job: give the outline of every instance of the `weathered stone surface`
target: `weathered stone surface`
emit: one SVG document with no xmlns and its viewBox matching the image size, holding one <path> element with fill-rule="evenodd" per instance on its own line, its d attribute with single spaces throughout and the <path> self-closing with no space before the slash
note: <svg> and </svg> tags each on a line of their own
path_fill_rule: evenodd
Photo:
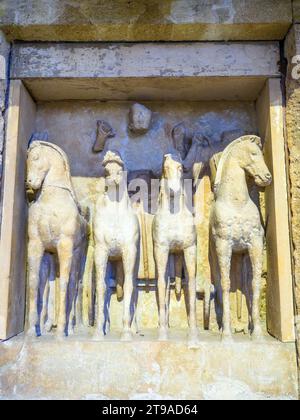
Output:
<svg viewBox="0 0 300 420">
<path fill-rule="evenodd" d="M 1 192 L 2 172 L 2 165 L 3 157 L 2 155 L 4 146 L 5 128 L 5 106 L 6 94 L 8 87 L 8 82 L 7 78 L 8 72 L 8 59 L 10 50 L 10 46 L 7 42 L 2 32 L 0 30 L 0 190 Z M 1 222 L 2 206 L 0 202 L 0 220 Z"/>
<path fill-rule="evenodd" d="M 286 85 L 287 103 L 286 108 L 287 144 L 289 156 L 290 199 L 293 252 L 293 267 L 295 286 L 295 290 L 294 295 L 297 314 L 296 323 L 297 339 L 298 349 L 300 349 L 300 324 L 299 320 L 300 312 L 300 179 L 299 175 L 300 171 L 300 128 L 299 124 L 300 118 L 300 82 L 299 73 L 296 68 L 300 61 L 293 58 L 300 55 L 300 25 L 294 25 L 291 29 L 289 34 L 285 43 L 285 55 L 288 61 Z"/>
<path fill-rule="evenodd" d="M 35 105 L 20 81 L 16 81 L 11 84 L 9 109 L 8 113 L 5 154 L 3 196 L 3 205 L 1 225 L 0 256 L 1 265 L 0 288 L 0 340 L 9 338 L 23 331 L 24 325 L 26 273 L 26 250 L 24 246 L 26 242 L 26 216 L 27 210 L 24 195 L 24 187 L 25 165 L 27 145 L 33 130 L 35 118 Z"/>
<path fill-rule="evenodd" d="M 260 133 L 265 142 L 264 147 L 265 157 L 268 167 L 271 171 L 273 178 L 271 186 L 266 189 L 265 197 L 266 209 L 266 229 L 268 278 L 267 285 L 267 323 L 269 333 L 283 341 L 295 341 L 294 322 L 293 287 L 291 265 L 291 254 L 288 218 L 289 220 L 288 196 L 284 130 L 284 122 L 281 85 L 279 80 L 272 79 L 267 82 L 256 105 Z"/>
<path fill-rule="evenodd" d="M 229 76 L 234 77 L 257 76 L 272 77 L 280 75 L 278 67 L 279 55 L 279 46 L 277 42 L 256 43 L 170 43 L 156 44 L 148 43 L 126 44 L 75 44 L 63 43 L 59 44 L 51 43 L 16 43 L 13 48 L 11 77 L 15 79 L 38 78 L 133 78 L 166 77 L 198 77 Z"/>
<path fill-rule="evenodd" d="M 92 342 L 89 336 L 74 337 L 59 343 L 52 337 L 24 341 L 22 336 L 0 345 L 0 351 L 3 355 L 0 360 L 0 399 L 163 399 L 199 399 L 208 400 L 227 399 L 254 400 L 277 399 L 297 399 L 297 374 L 294 344 L 281 344 L 272 339 L 259 343 L 252 343 L 248 338 L 235 340 L 232 344 L 221 344 L 218 335 L 206 334 L 201 335 L 198 349 L 188 349 L 184 332 L 173 333 L 169 342 L 155 342 L 156 331 L 147 331 L 144 337 L 136 337 L 132 343 L 123 343 L 118 341 L 115 336 L 108 338 L 103 342 Z"/>
<path fill-rule="evenodd" d="M 255 100 L 262 89 L 266 78 L 279 76 L 278 64 L 279 60 L 279 43 L 239 43 L 223 44 L 217 43 L 117 44 L 113 45 L 103 44 L 77 44 L 29 43 L 15 44 L 12 60 L 12 78 L 22 79 L 34 98 L 38 100 L 67 100 L 74 99 L 87 100 L 91 99 L 106 100 L 178 100 L 184 99 L 189 100 Z"/>
<path fill-rule="evenodd" d="M 56 0 L 49 2 L 45 0 L 5 0 L 1 2 L 0 11 L 1 27 L 10 39 L 48 41 L 147 41 L 222 40 L 266 40 L 283 39 L 292 21 L 292 11 L 291 0 L 227 0 L 219 1 L 191 0 L 187 2 L 183 0 L 166 0 L 162 2 L 157 0 L 135 0 L 131 1 L 119 0 L 112 2 L 108 0 L 104 1 Z"/>
<path fill-rule="evenodd" d="M 300 21 L 300 0 L 293 0 L 293 20 L 295 23 L 299 23 Z"/>
</svg>

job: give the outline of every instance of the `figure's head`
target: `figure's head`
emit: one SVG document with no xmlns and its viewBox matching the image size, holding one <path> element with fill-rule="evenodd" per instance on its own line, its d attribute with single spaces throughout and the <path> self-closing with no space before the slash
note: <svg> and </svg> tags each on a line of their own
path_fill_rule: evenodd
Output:
<svg viewBox="0 0 300 420">
<path fill-rule="evenodd" d="M 168 154 L 164 156 L 163 168 L 163 178 L 167 179 L 169 189 L 176 193 L 180 191 L 182 185 L 183 171 L 183 166 L 182 162 L 180 158 L 171 154 Z"/>
<path fill-rule="evenodd" d="M 105 170 L 105 174 L 106 182 L 109 185 L 120 185 L 122 181 L 124 173 L 124 163 L 119 153 L 114 151 L 108 151 L 105 155 L 103 162 L 103 166 Z"/>
<path fill-rule="evenodd" d="M 38 142 L 33 142 L 28 150 L 27 159 L 27 167 L 26 188 L 29 190 L 33 190 L 35 191 L 40 189 L 45 178 L 50 168 L 50 163 L 47 157 L 47 153 L 45 153 L 45 147 L 40 146 Z"/>
<path fill-rule="evenodd" d="M 252 135 L 242 137 L 242 147 L 239 149 L 237 157 L 240 165 L 250 176 L 254 178 L 256 185 L 260 187 L 265 187 L 271 184 L 272 180 L 272 176 L 265 162 L 264 157 L 262 151 L 262 146 L 261 139 L 256 136 Z"/>
<path fill-rule="evenodd" d="M 136 103 L 131 106 L 129 114 L 129 128 L 133 133 L 140 134 L 146 133 L 150 128 L 151 124 L 152 116 L 152 111 L 150 110 L 146 107 L 140 104 Z"/>
</svg>

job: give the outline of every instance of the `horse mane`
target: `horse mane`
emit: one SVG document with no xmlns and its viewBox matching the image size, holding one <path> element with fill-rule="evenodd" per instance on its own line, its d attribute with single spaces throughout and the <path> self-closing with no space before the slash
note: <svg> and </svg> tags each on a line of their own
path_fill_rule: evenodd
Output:
<svg viewBox="0 0 300 420">
<path fill-rule="evenodd" d="M 56 151 L 61 157 L 63 161 L 67 175 L 67 179 L 70 185 L 70 192 L 74 200 L 79 208 L 80 208 L 78 200 L 76 196 L 72 181 L 71 174 L 71 172 L 68 158 L 65 152 L 58 146 L 52 143 L 44 141 L 36 140 L 29 145 L 28 152 L 29 152 L 36 147 L 38 147 L 43 146 L 48 147 Z"/>
<path fill-rule="evenodd" d="M 219 185 L 220 185 L 222 177 L 224 166 L 232 152 L 235 147 L 240 144 L 244 142 L 248 141 L 252 138 L 254 138 L 259 146 L 262 147 L 260 138 L 254 135 L 248 136 L 250 135 L 248 135 L 240 137 L 232 142 L 227 146 L 223 152 L 219 162 L 218 164 L 216 176 L 214 186 L 214 192 L 217 193 Z"/>
</svg>

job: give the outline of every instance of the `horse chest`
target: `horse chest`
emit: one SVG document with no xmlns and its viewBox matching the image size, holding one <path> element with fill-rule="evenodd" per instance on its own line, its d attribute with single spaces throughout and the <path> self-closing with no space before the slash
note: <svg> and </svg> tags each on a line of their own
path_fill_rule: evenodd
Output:
<svg viewBox="0 0 300 420">
<path fill-rule="evenodd" d="M 131 243 L 135 242 L 136 238 L 136 234 L 138 231 L 138 223 L 133 213 L 129 212 L 123 213 L 110 212 L 108 208 L 104 211 L 102 211 L 97 215 L 96 230 L 97 236 L 99 241 L 103 243 L 109 250 L 111 255 L 115 256 L 119 255 L 122 251 L 124 244 Z"/>
<path fill-rule="evenodd" d="M 156 232 L 157 242 L 165 243 L 169 246 L 172 251 L 181 250 L 190 246 L 195 242 L 196 235 L 193 216 L 190 214 L 179 213 L 175 215 L 167 214 L 161 213 L 163 214 L 158 215 L 156 222 Z"/>
<path fill-rule="evenodd" d="M 260 237 L 263 233 L 262 228 L 260 222 L 257 220 L 250 220 L 241 215 L 228 220 L 226 223 L 220 223 L 215 230 L 215 234 L 219 237 L 231 241 L 234 249 L 238 250 L 242 250 L 248 248 L 251 244 L 254 237 Z"/>
</svg>

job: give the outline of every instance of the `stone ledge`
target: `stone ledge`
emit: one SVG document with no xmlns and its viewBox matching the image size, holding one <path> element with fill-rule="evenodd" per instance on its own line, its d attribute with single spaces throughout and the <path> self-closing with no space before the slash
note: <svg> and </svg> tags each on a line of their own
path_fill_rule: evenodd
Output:
<svg viewBox="0 0 300 420">
<path fill-rule="evenodd" d="M 59 44 L 51 43 L 16 43 L 13 47 L 11 74 L 11 79 L 56 78 L 108 78 L 191 77 L 210 77 L 215 76 L 222 77 L 227 76 L 234 77 L 253 76 L 276 77 L 280 76 L 278 65 L 280 59 L 279 52 L 279 44 L 275 42 L 265 42 L 261 43 L 230 43 L 226 44 L 218 43 L 165 43 L 161 44 L 145 43 L 135 43 L 131 44 L 121 43 L 112 45 L 108 44 L 75 44 L 63 43 Z"/>
<path fill-rule="evenodd" d="M 166 0 L 162 2 L 155 0 L 134 0 L 130 1 L 118 0 L 112 2 L 108 0 L 99 2 L 95 0 L 84 2 L 77 0 L 54 0 L 50 2 L 38 0 L 4 0 L 0 7 L 0 26 L 6 34 L 10 40 L 45 41 L 181 41 L 254 40 L 278 40 L 284 38 L 292 22 L 292 5 L 291 0 L 255 0 L 247 1 L 241 0 L 229 1 L 222 4 L 218 1 L 192 0 Z"/>
<path fill-rule="evenodd" d="M 87 335 L 70 337 L 58 343 L 55 338 L 50 336 L 25 341 L 23 336 L 1 344 L 0 349 L 4 355 L 0 369 L 0 399 L 160 399 L 249 399 L 253 400 L 266 399 L 297 399 L 297 372 L 295 348 L 294 344 L 282 344 L 270 338 L 260 343 L 251 342 L 248 337 L 239 337 L 230 344 L 221 343 L 218 334 L 204 333 L 200 335 L 201 342 L 198 349 L 188 349 L 185 339 L 185 332 L 178 334 L 173 332 L 170 341 L 164 343 L 155 341 L 158 331 L 146 331 L 145 336 L 134 339 L 132 343 L 124 343 L 115 338 L 107 339 L 103 342 L 93 342 Z"/>
</svg>

